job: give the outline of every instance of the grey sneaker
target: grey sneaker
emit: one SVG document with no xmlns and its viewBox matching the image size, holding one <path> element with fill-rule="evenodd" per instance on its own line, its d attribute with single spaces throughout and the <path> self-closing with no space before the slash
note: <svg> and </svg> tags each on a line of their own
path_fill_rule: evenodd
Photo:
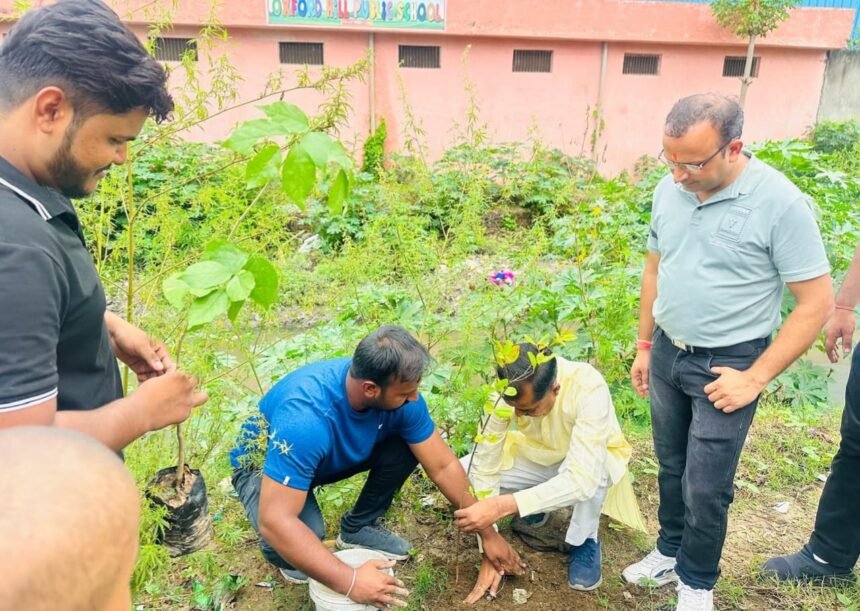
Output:
<svg viewBox="0 0 860 611">
<path fill-rule="evenodd" d="M 355 533 L 341 531 L 335 543 L 338 549 L 366 548 L 376 550 L 390 559 L 397 560 L 406 560 L 412 548 L 412 544 L 382 526 L 378 519 L 375 523 L 365 526 Z"/>
<path fill-rule="evenodd" d="M 549 519 L 549 512 L 545 513 L 538 513 L 527 516 L 523 518 L 517 518 L 522 520 L 529 526 L 533 528 L 540 528 L 546 525 Z"/>
<path fill-rule="evenodd" d="M 287 583 L 299 585 L 308 583 L 308 576 L 302 572 L 296 569 L 290 569 L 278 568 L 279 571 L 282 577 Z"/>
</svg>

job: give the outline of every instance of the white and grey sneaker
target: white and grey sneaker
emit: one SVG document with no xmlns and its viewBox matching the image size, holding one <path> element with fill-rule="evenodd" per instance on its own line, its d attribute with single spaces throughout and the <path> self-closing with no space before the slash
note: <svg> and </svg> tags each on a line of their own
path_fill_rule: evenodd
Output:
<svg viewBox="0 0 860 611">
<path fill-rule="evenodd" d="M 679 580 L 675 570 L 676 558 L 663 555 L 659 550 L 653 549 L 644 559 L 625 568 L 622 575 L 626 582 L 645 587 L 660 587 Z"/>
<path fill-rule="evenodd" d="M 676 611 L 714 611 L 713 594 L 713 590 L 695 589 L 685 584 L 679 580 L 676 590 L 678 594 Z"/>
</svg>

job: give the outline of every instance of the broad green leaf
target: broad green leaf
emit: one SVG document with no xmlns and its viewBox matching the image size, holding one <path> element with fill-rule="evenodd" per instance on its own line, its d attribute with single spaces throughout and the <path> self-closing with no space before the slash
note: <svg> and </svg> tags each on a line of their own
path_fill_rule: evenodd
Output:
<svg viewBox="0 0 860 611">
<path fill-rule="evenodd" d="M 247 189 L 252 189 L 260 187 L 267 184 L 278 177 L 278 173 L 281 163 L 281 158 L 280 147 L 276 144 L 269 144 L 260 150 L 247 164 L 245 176 Z"/>
<path fill-rule="evenodd" d="M 181 273 L 176 273 L 166 278 L 162 284 L 162 290 L 167 301 L 175 308 L 180 310 L 184 308 L 186 297 L 188 296 L 190 287 L 182 280 Z"/>
<path fill-rule="evenodd" d="M 557 334 L 553 341 L 554 344 L 559 345 L 569 343 L 575 339 L 575 335 L 571 330 L 564 329 Z"/>
<path fill-rule="evenodd" d="M 528 351 L 527 355 L 532 369 L 536 369 L 538 365 L 538 360 L 537 356 L 533 353 Z"/>
<path fill-rule="evenodd" d="M 248 271 L 243 269 L 228 282 L 226 289 L 228 297 L 231 302 L 244 301 L 249 297 L 255 285 L 255 280 L 253 275 Z"/>
<path fill-rule="evenodd" d="M 222 142 L 222 146 L 241 154 L 248 154 L 252 152 L 254 144 L 261 139 L 273 135 L 273 129 L 272 122 L 268 119 L 256 119 L 254 120 L 246 121 L 237 126 L 226 140 Z"/>
<path fill-rule="evenodd" d="M 252 256 L 245 266 L 245 269 L 250 272 L 253 276 L 255 283 L 254 287 L 250 294 L 250 298 L 256 303 L 264 308 L 268 308 L 276 301 L 278 294 L 278 277 L 277 272 L 270 262 L 264 258 L 259 256 Z"/>
<path fill-rule="evenodd" d="M 483 500 L 491 496 L 492 496 L 493 492 L 492 490 L 480 490 L 475 492 L 474 496 L 479 500 Z"/>
<path fill-rule="evenodd" d="M 215 239 L 206 244 L 202 257 L 203 261 L 215 261 L 221 264 L 232 274 L 234 274 L 243 268 L 248 259 L 248 255 L 243 251 L 229 242 L 223 239 Z"/>
<path fill-rule="evenodd" d="M 341 168 L 332 182 L 328 194 L 328 205 L 330 212 L 334 215 L 340 215 L 343 211 L 343 205 L 349 191 L 349 182 L 345 171 Z"/>
<path fill-rule="evenodd" d="M 310 132 L 303 137 L 301 141 L 301 146 L 309 153 L 317 167 L 323 169 L 327 167 L 329 163 L 334 162 L 346 169 L 351 169 L 353 165 L 352 159 L 351 159 L 342 145 L 327 134 L 323 132 Z"/>
<path fill-rule="evenodd" d="M 282 186 L 284 190 L 303 211 L 305 207 L 305 199 L 313 189 L 316 181 L 316 167 L 309 153 L 300 145 L 295 145 L 290 149 L 282 169 Z"/>
<path fill-rule="evenodd" d="M 189 330 L 205 325 L 209 323 L 222 314 L 227 312 L 229 305 L 229 300 L 225 290 L 217 290 L 204 297 L 196 299 L 192 304 L 189 311 L 188 326 Z"/>
<path fill-rule="evenodd" d="M 497 407 L 495 411 L 495 415 L 502 420 L 506 420 L 512 417 L 514 412 L 513 408 L 505 404 Z"/>
<path fill-rule="evenodd" d="M 495 434 L 488 434 L 486 437 L 486 441 L 491 444 L 495 444 L 499 442 L 501 440 L 500 439 L 499 435 Z"/>
<path fill-rule="evenodd" d="M 484 410 L 485 415 L 493 415 L 496 411 L 497 407 L 496 402 L 492 400 L 485 401 Z"/>
<path fill-rule="evenodd" d="M 202 288 L 198 288 L 190 289 L 190 294 L 196 298 L 203 297 L 209 294 L 214 291 L 218 289 L 217 285 L 212 287 Z"/>
<path fill-rule="evenodd" d="M 221 285 L 227 281 L 234 274 L 225 266 L 218 261 L 208 260 L 189 266 L 182 274 L 182 280 L 192 289 L 204 289 Z"/>
<path fill-rule="evenodd" d="M 483 443 L 485 439 L 483 434 L 478 433 L 474 438 L 474 442 L 478 444 Z"/>
<path fill-rule="evenodd" d="M 497 364 L 502 367 L 512 364 L 517 361 L 520 355 L 520 348 L 519 344 L 515 344 L 508 340 L 503 344 L 500 342 L 496 342 L 495 349 Z"/>
<path fill-rule="evenodd" d="M 512 386 L 509 386 L 504 390 L 503 394 L 508 397 L 512 397 L 517 396 L 518 392 L 516 388 Z"/>
<path fill-rule="evenodd" d="M 550 361 L 555 358 L 555 354 L 547 354 L 542 352 L 537 355 L 536 359 L 536 363 L 535 367 L 541 365 Z"/>
<path fill-rule="evenodd" d="M 298 106 L 281 101 L 276 102 L 259 108 L 266 114 L 279 134 L 283 134 L 300 133 L 305 131 L 309 128 L 307 116 Z"/>
<path fill-rule="evenodd" d="M 230 303 L 227 315 L 228 315 L 228 319 L 234 323 L 238 315 L 245 302 L 243 301 L 235 301 Z"/>
</svg>

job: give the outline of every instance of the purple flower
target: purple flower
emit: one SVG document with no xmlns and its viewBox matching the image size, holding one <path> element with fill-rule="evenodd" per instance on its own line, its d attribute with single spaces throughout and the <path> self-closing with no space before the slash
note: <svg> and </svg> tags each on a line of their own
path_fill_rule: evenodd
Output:
<svg viewBox="0 0 860 611">
<path fill-rule="evenodd" d="M 515 279 L 515 274 L 510 270 L 505 269 L 491 274 L 488 276 L 488 280 L 497 286 L 512 286 Z"/>
</svg>

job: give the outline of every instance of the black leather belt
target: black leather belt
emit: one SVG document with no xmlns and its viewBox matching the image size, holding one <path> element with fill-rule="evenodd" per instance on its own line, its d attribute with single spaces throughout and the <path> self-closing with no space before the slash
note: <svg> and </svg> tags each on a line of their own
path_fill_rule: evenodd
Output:
<svg viewBox="0 0 860 611">
<path fill-rule="evenodd" d="M 702 347 L 689 345 L 679 340 L 674 340 L 667 335 L 662 329 L 658 327 L 656 332 L 663 335 L 672 345 L 680 350 L 690 353 L 701 354 L 715 356 L 750 356 L 757 350 L 761 348 L 766 348 L 771 342 L 771 337 L 759 338 L 728 346 L 716 347 Z"/>
</svg>

